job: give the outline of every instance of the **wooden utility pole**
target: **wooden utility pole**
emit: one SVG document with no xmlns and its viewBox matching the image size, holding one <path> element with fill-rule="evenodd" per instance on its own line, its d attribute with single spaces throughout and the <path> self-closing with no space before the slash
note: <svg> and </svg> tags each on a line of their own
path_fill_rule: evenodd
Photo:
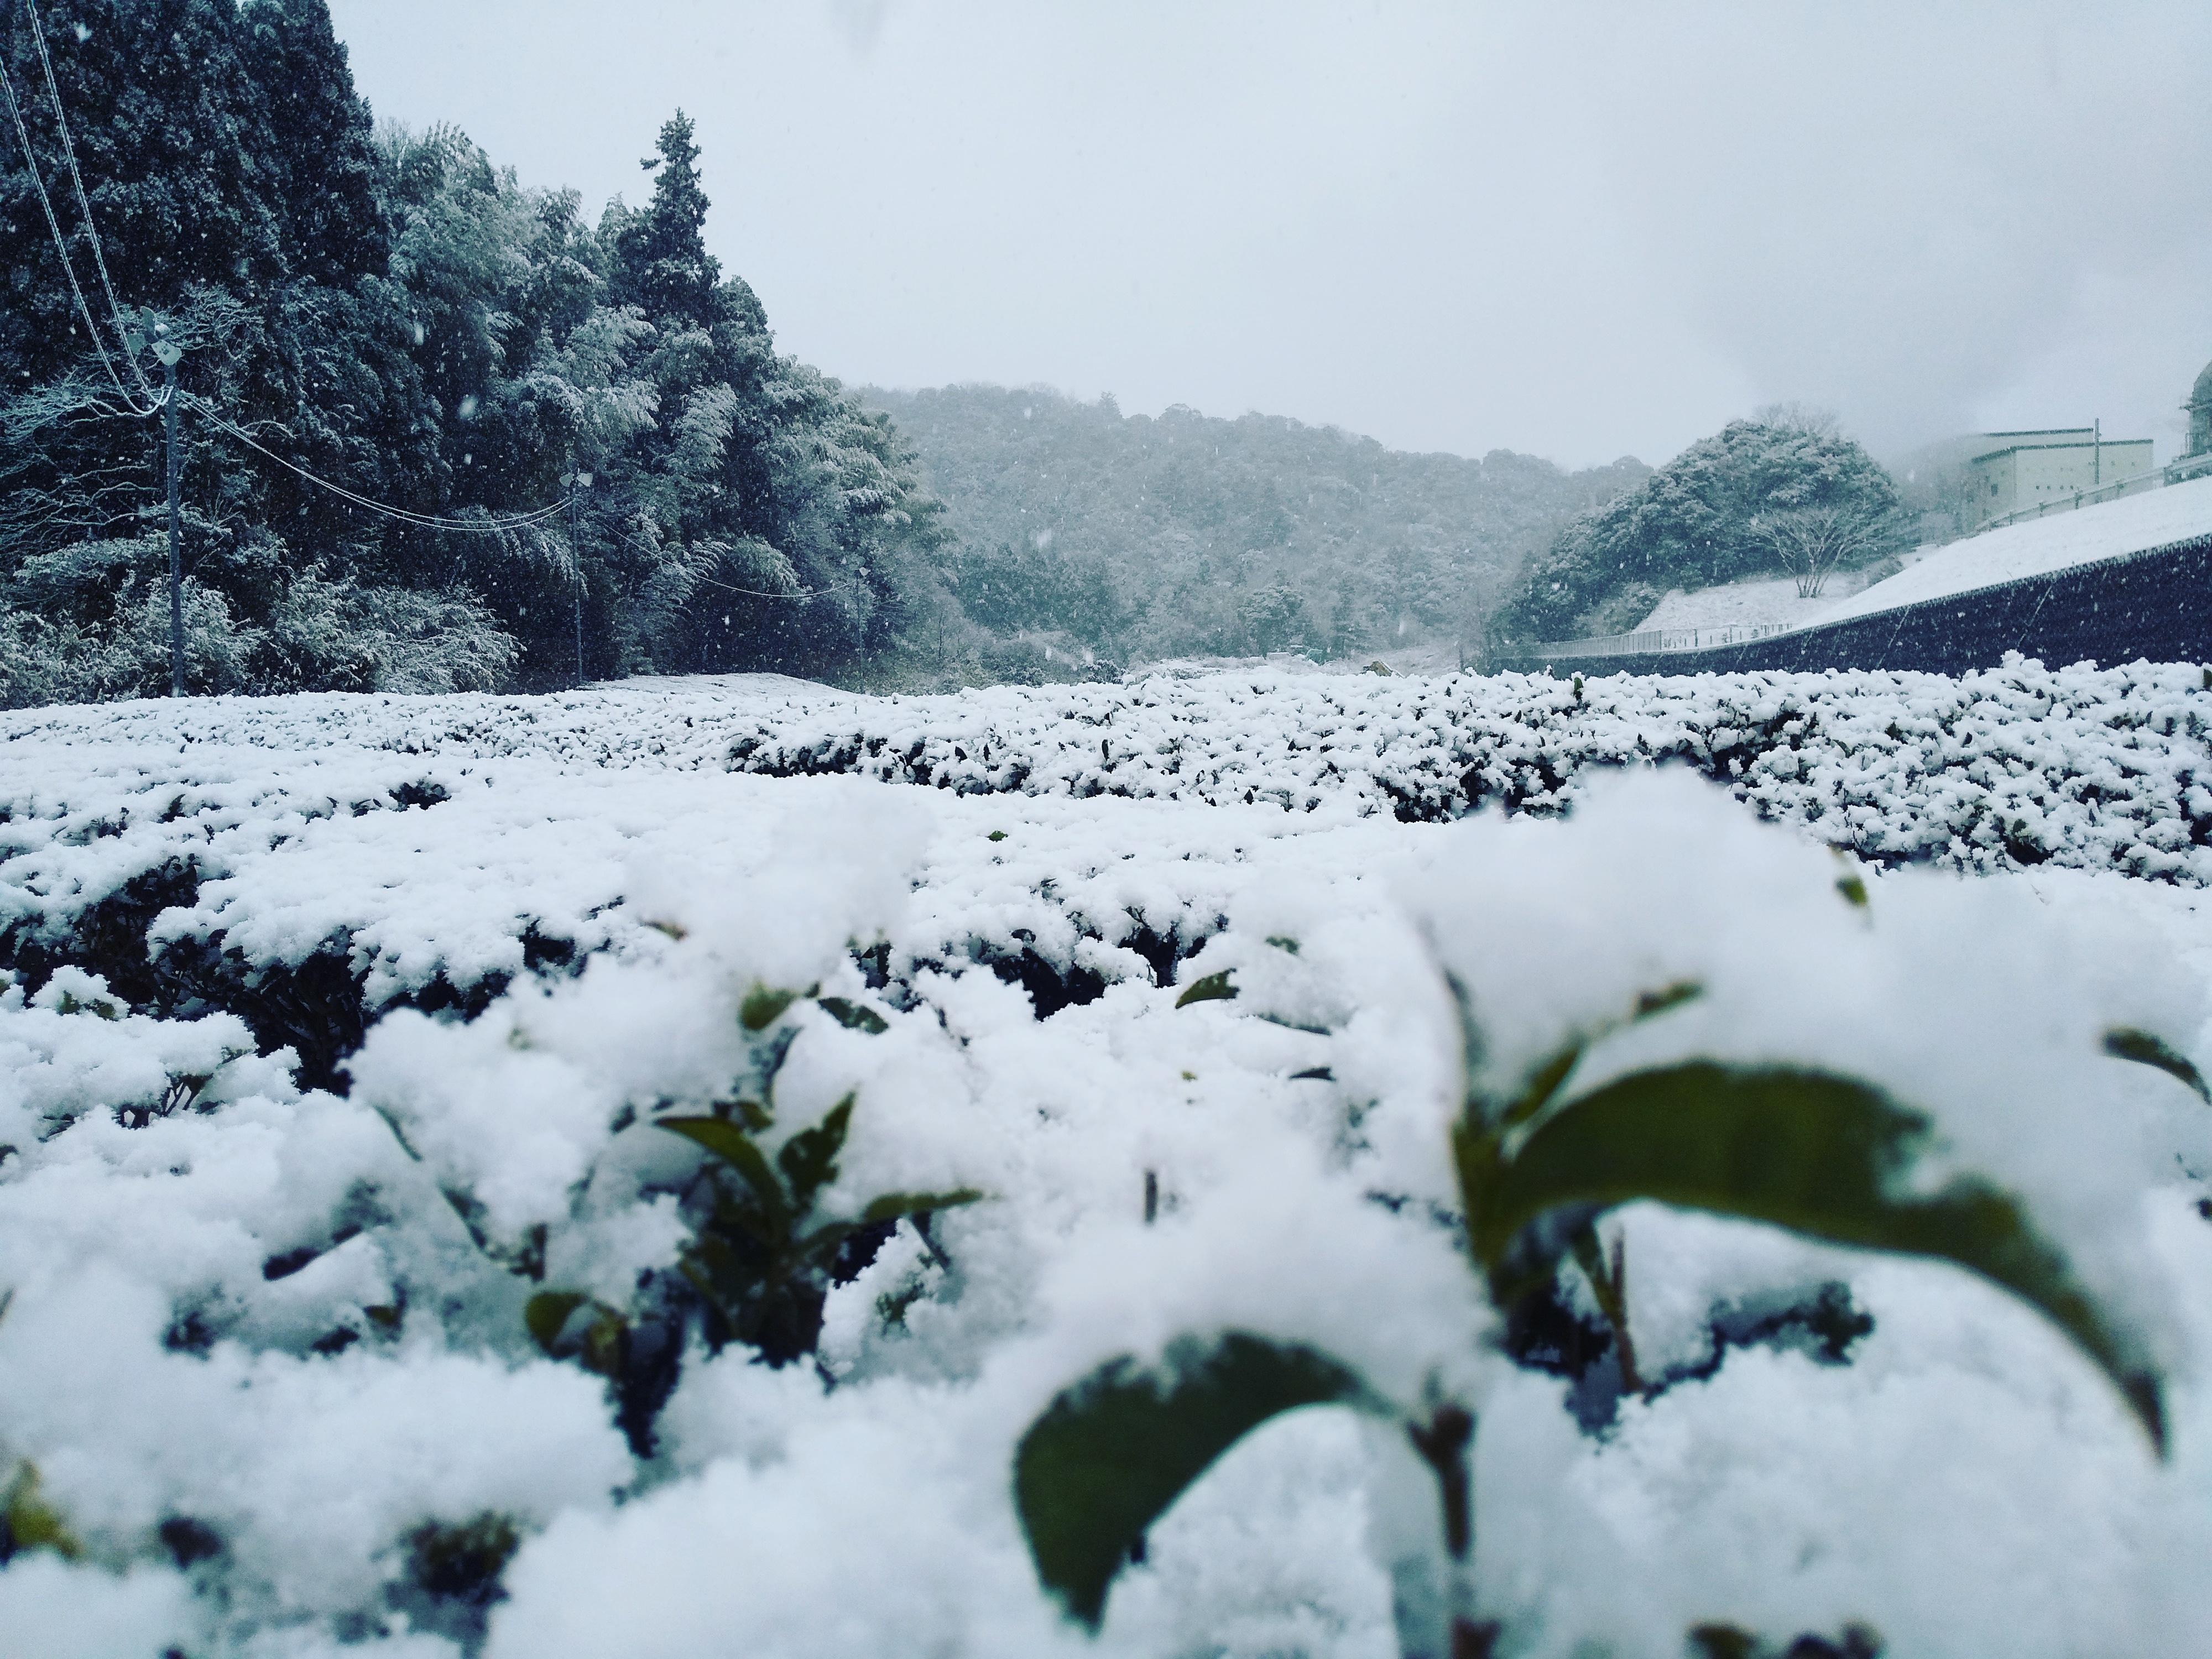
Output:
<svg viewBox="0 0 2212 1659">
<path fill-rule="evenodd" d="M 167 325 L 156 323 L 153 351 L 165 370 L 166 395 L 164 403 L 170 610 L 170 637 L 173 698 L 185 696 L 185 668 L 179 536 L 179 459 L 177 438 L 177 394 L 176 367 L 182 352 L 167 338 Z"/>
<path fill-rule="evenodd" d="M 569 514 L 571 534 L 571 552 L 575 574 L 574 622 L 576 659 L 575 682 L 580 687 L 585 680 L 585 652 L 581 609 L 585 591 L 585 579 L 581 562 L 579 519 L 581 490 L 591 486 L 594 476 L 590 471 L 577 470 L 562 480 L 569 486 Z"/>
</svg>

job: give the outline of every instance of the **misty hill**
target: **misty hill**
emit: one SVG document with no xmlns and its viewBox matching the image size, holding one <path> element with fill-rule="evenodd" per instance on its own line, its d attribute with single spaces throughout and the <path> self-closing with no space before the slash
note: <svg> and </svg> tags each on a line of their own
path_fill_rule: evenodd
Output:
<svg viewBox="0 0 2212 1659">
<path fill-rule="evenodd" d="M 1047 389 L 963 386 L 917 392 L 859 391 L 864 406 L 888 413 L 912 444 L 957 544 L 939 556 L 965 619 L 1000 638 L 1056 634 L 1119 663 L 1180 655 L 1295 649 L 1328 658 L 1422 641 L 1477 647 L 1489 606 L 1510 571 L 1570 518 L 1639 483 L 1650 470 L 1632 459 L 1578 473 L 1504 450 L 1478 459 L 1394 451 L 1372 440 L 1279 416 L 1209 417 L 1179 405 L 1156 417 L 1122 415 L 1110 397 L 1085 404 Z"/>
</svg>

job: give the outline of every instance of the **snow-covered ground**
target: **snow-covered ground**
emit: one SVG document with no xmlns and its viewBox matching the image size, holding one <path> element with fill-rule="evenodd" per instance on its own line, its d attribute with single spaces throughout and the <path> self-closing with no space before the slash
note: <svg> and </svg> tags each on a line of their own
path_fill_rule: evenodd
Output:
<svg viewBox="0 0 2212 1659">
<path fill-rule="evenodd" d="M 1869 586 L 1825 611 L 1817 620 L 1834 622 L 2045 574 L 2106 559 L 2158 550 L 2212 538 L 2212 477 L 1993 530 L 1947 544 L 1883 582 Z"/>
<path fill-rule="evenodd" d="M 1632 631 L 1801 624 L 1814 618 L 1866 586 L 1864 571 L 1832 574 L 1820 596 L 1801 598 L 1795 578 L 1770 579 L 1722 584 L 1692 591 L 1671 590 Z"/>
<path fill-rule="evenodd" d="M 1691 592 L 1672 590 L 1633 631 L 1774 625 L 1806 626 L 1837 622 L 2111 559 L 2212 537 L 2212 477 L 1996 529 L 1948 544 L 1907 559 L 1905 569 L 1877 583 L 1864 583 L 1863 573 L 1837 573 L 1818 599 L 1800 599 L 1793 579 L 1727 583 Z"/>
<path fill-rule="evenodd" d="M 0 1461 L 18 1526 L 51 1512 L 77 1551 L 23 1550 L 0 1571 L 0 1655 L 1344 1655 L 1395 1652 L 1392 1592 L 1435 1568 L 1435 1492 L 1400 1434 L 1331 1408 L 1282 1417 L 1231 1451 L 1151 1532 L 1091 1641 L 1039 1592 L 1009 1493 L 1015 1443 L 1057 1392 L 1104 1360 L 1233 1328 L 1325 1347 L 1410 1410 L 1438 1389 L 1477 1408 L 1475 1595 L 1514 1653 L 1680 1656 L 1689 1626 L 1727 1620 L 1775 1644 L 1863 1620 L 1901 1654 L 2183 1653 L 2212 1618 L 2212 1111 L 2172 1077 L 2106 1053 L 2103 1033 L 2128 1026 L 2212 1066 L 2207 691 L 2196 667 L 2056 672 L 2017 663 L 1966 680 L 1867 675 L 1585 682 L 1230 674 L 888 701 L 763 678 L 623 684 L 550 699 L 315 697 L 19 712 L 0 717 L 0 928 L 21 980 L 0 1004 Z M 1504 1087 L 1562 1042 L 1685 981 L 1704 996 L 1593 1046 L 1567 1091 L 1673 1058 L 1798 1063 L 1866 1078 L 1933 1118 L 1944 1164 L 2015 1194 L 2163 1377 L 2167 1453 L 2157 1456 L 2118 1394 L 2052 1325 L 1964 1273 L 1644 1205 L 1620 1213 L 1645 1399 L 1515 1363 L 1458 1243 L 1447 1130 L 1466 1089 Z M 816 1214 L 854 1218 L 876 1194 L 980 1189 L 982 1200 L 906 1222 L 826 1295 L 816 1358 L 776 1369 L 692 1343 L 641 1457 L 597 1375 L 543 1352 L 523 1322 L 532 1293 L 565 1288 L 643 1321 L 692 1240 L 696 1147 L 653 1125 L 755 1091 L 773 1074 L 771 1149 L 852 1096 L 852 1133 Z M 338 1043 L 332 1091 L 303 1087 L 271 1031 Z M 492 1592 L 452 1564 L 505 1527 L 520 1543 Z M 815 990 L 748 1030 L 756 987 Z M 1224 971 L 1240 995 L 1176 1007 L 1179 989 Z M 1815 1341 L 1816 1305 L 1872 1322 Z"/>
</svg>

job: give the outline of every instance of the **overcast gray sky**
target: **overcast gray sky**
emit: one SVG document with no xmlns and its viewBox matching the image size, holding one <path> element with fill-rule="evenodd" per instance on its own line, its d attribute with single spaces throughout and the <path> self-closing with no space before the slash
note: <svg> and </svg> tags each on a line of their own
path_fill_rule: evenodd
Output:
<svg viewBox="0 0 2212 1659">
<path fill-rule="evenodd" d="M 456 124 L 526 183 L 643 201 L 657 129 L 678 105 L 696 119 L 713 252 L 757 289 L 781 347 L 850 381 L 1047 383 L 1151 413 L 1177 401 L 1230 416 L 1253 409 L 1346 427 L 1398 447 L 1478 454 L 1504 447 L 1579 465 L 1632 453 L 1656 463 L 1765 400 L 1825 403 L 1881 452 L 1962 430 L 2087 423 L 2179 448 L 2181 400 L 2212 344 L 2212 5 L 1901 5 L 1537 6 L 915 0 L 330 0 L 360 88 L 382 118 Z"/>
</svg>

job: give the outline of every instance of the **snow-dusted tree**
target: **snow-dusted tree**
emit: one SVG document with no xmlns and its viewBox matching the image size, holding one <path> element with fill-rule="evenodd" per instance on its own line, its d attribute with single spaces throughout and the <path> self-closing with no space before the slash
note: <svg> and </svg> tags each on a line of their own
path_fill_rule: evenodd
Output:
<svg viewBox="0 0 2212 1659">
<path fill-rule="evenodd" d="M 1830 575 L 1840 563 L 1891 550 L 1905 533 L 1894 512 L 1857 503 L 1816 503 L 1774 508 L 1753 518 L 1752 532 L 1769 549 L 1777 565 L 1794 577 L 1800 598 L 1819 598 Z"/>
<path fill-rule="evenodd" d="M 1634 489 L 1576 518 L 1542 551 L 1529 556 L 1510 586 L 1497 625 L 1502 637 L 1522 642 L 1571 636 L 1632 585 L 1644 584 L 1655 595 L 1670 586 L 1697 587 L 1777 568 L 1777 550 L 1754 521 L 1817 507 L 1888 526 L 1899 498 L 1893 481 L 1861 446 L 1801 411 L 1779 415 L 1780 425 L 1739 421 L 1690 447 Z M 1877 550 L 1878 541 L 1845 550 L 1839 556 Z"/>
<path fill-rule="evenodd" d="M 372 131 L 322 0 L 84 0 L 81 27 L 50 34 L 62 103 L 72 114 L 91 211 L 61 194 L 64 238 L 89 289 L 95 224 L 133 322 L 164 318 L 185 351 L 182 383 L 228 424 L 185 416 L 185 568 L 247 643 L 240 675 L 267 685 L 567 684 L 578 673 L 769 665 L 824 670 L 878 645 L 931 581 L 929 507 L 894 434 L 812 370 L 776 357 L 758 300 L 705 252 L 698 144 L 680 112 L 663 128 L 653 203 L 586 222 L 574 192 L 526 190 L 455 128 Z M 0 158 L 0 237 L 16 298 L 0 310 L 0 611 L 20 613 L 53 582 L 9 583 L 32 561 L 82 544 L 134 542 L 161 504 L 159 426 L 119 408 L 70 295 L 27 168 Z M 17 617 L 9 648 L 75 662 L 128 621 L 111 594 L 96 620 L 64 608 Z M 44 87 L 28 21 L 20 9 L 0 25 L 16 88 Z M 43 174 L 64 177 L 52 100 L 31 98 L 25 112 Z M 426 525 L 419 516 L 480 524 L 565 504 L 575 506 L 495 533 Z M 337 648 L 349 628 L 413 642 L 396 655 Z M 106 684 L 75 669 L 48 685 Z"/>
<path fill-rule="evenodd" d="M 1307 620 L 1304 601 L 1297 587 L 1279 578 L 1247 594 L 1239 606 L 1239 616 L 1249 635 L 1253 647 L 1262 654 L 1294 648 L 1304 643 Z"/>
</svg>

